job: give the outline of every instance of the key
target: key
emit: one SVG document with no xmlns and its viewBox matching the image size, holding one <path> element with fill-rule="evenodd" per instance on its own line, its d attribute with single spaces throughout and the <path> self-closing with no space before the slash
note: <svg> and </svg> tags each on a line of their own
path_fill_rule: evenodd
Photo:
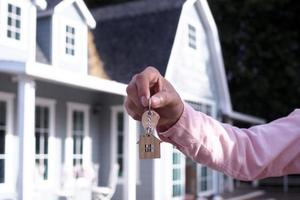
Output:
<svg viewBox="0 0 300 200">
<path fill-rule="evenodd" d="M 139 155 L 140 159 L 149 159 L 160 158 L 160 143 L 163 142 L 154 136 L 154 132 L 158 123 L 159 119 L 160 118 L 158 113 L 151 109 L 151 102 L 149 98 L 149 105 L 148 110 L 143 113 L 142 118 L 142 123 L 144 130 L 145 128 L 145 132 L 144 134 L 140 136 L 140 140 L 138 141 L 139 147 Z"/>
<path fill-rule="evenodd" d="M 155 129 L 158 123 L 160 117 L 157 112 L 156 112 L 152 110 L 147 110 L 147 111 L 143 113 L 142 118 L 142 124 L 145 130 L 149 127 L 149 125 L 153 128 Z M 149 118 L 152 121 L 150 122 L 149 123 Z"/>
</svg>

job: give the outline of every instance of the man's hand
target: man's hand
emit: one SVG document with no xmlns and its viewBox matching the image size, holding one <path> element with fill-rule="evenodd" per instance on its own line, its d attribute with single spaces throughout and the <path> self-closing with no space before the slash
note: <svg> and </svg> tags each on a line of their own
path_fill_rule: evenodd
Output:
<svg viewBox="0 0 300 200">
<path fill-rule="evenodd" d="M 176 123 L 180 117 L 183 111 L 184 106 L 182 101 L 180 97 L 171 84 L 165 79 L 161 75 L 158 70 L 153 67 L 147 67 L 144 71 L 140 73 L 135 75 L 132 79 L 127 88 L 127 96 L 125 102 L 125 106 L 128 114 L 136 120 L 141 120 L 142 115 L 148 107 L 148 100 L 151 96 L 151 107 L 160 115 L 160 119 L 158 123 L 157 129 L 161 132 L 166 130 Z"/>
</svg>

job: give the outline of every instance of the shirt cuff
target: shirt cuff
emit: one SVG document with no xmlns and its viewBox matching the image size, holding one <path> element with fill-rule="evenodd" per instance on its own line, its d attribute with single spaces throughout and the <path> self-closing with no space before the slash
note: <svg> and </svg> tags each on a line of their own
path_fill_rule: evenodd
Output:
<svg viewBox="0 0 300 200">
<path fill-rule="evenodd" d="M 158 132 L 158 134 L 162 141 L 168 142 L 174 145 L 180 149 L 181 149 L 189 145 L 193 144 L 197 142 L 196 140 L 191 133 L 192 127 L 190 126 L 194 124 L 190 122 L 193 120 L 190 120 L 191 115 L 194 115 L 196 111 L 190 106 L 186 103 L 184 103 L 184 109 L 182 114 L 179 120 L 171 127 L 167 130 L 163 132 Z"/>
</svg>

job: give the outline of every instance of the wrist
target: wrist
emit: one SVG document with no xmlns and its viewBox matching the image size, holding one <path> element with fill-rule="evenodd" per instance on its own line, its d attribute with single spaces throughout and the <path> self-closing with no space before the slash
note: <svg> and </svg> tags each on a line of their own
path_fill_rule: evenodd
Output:
<svg viewBox="0 0 300 200">
<path fill-rule="evenodd" d="M 157 131 L 160 132 L 164 132 L 171 128 L 173 126 L 178 122 L 182 115 L 184 110 L 184 106 L 183 102 L 180 102 L 180 104 L 178 104 L 176 109 L 177 111 L 175 115 L 174 116 L 174 117 L 168 119 L 166 122 L 161 124 L 162 125 L 157 126 Z"/>
</svg>

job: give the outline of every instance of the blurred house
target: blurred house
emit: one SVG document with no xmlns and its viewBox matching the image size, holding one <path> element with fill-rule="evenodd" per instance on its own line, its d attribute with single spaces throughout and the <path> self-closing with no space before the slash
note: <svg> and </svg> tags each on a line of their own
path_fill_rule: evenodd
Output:
<svg viewBox="0 0 300 200">
<path fill-rule="evenodd" d="M 231 107 L 217 31 L 206 1 L 190 0 L 157 0 L 136 2 L 93 10 L 94 18 L 82 0 L 52 0 L 47 2 L 43 0 L 0 0 L 0 168 L 0 199 L 45 199 L 74 198 L 82 190 L 87 195 L 80 199 L 89 199 L 94 185 L 107 185 L 112 166 L 118 163 L 120 168 L 118 185 L 114 199 L 182 199 L 186 192 L 196 196 L 215 194 L 224 189 L 224 176 L 189 160 L 170 145 L 162 144 L 162 159 L 141 161 L 137 159 L 137 137 L 143 129 L 124 112 L 123 106 L 126 85 L 133 74 L 140 71 L 147 65 L 156 65 L 164 76 L 172 82 L 184 100 L 199 110 L 221 120 L 225 118 L 256 123 L 263 122 L 260 119 L 234 112 Z M 89 181 L 78 185 L 80 178 L 85 178 Z M 87 30 L 95 28 L 97 20 L 98 26 L 90 35 Z"/>
<path fill-rule="evenodd" d="M 216 26 L 206 1 L 190 0 L 154 0 L 150 1 L 140 1 L 95 9 L 92 12 L 97 22 L 97 27 L 93 31 L 94 40 L 98 52 L 102 59 L 104 70 L 111 79 L 127 84 L 135 73 L 141 72 L 145 67 L 151 65 L 156 67 L 174 86 L 179 92 L 182 98 L 196 109 L 205 113 L 221 121 L 231 122 L 236 121 L 253 124 L 258 124 L 264 121 L 261 119 L 233 111 L 226 79 L 221 50 Z M 186 157 L 170 145 L 162 143 L 162 158 L 157 160 L 142 160 L 138 163 L 137 180 L 137 199 L 184 199 L 186 194 L 192 198 L 217 194 L 228 188 L 232 188 L 232 179 L 194 162 Z M 122 199 L 122 190 L 125 185 L 120 181 L 115 197 L 117 199 Z M 113 143 L 122 141 L 112 140 Z M 122 147 L 119 143 L 115 147 Z"/>
<path fill-rule="evenodd" d="M 125 134 L 124 141 L 126 149 L 124 153 L 126 166 L 123 170 L 130 182 L 135 173 L 135 158 L 136 151 L 135 122 L 126 115 L 120 117 L 125 94 L 126 85 L 109 80 L 99 79 L 88 74 L 88 29 L 95 27 L 96 23 L 90 12 L 82 0 L 67 0 L 63 1 L 53 0 L 47 2 L 43 0 L 0 0 L 0 133 L 0 199 L 21 199 L 26 200 L 39 199 L 56 199 L 60 197 L 71 198 L 79 191 L 77 187 L 77 179 L 84 177 L 90 179 L 88 184 L 97 184 L 97 167 L 101 171 L 108 171 L 101 179 L 107 180 L 111 155 L 109 142 L 113 132 L 122 131 L 127 133 L 130 129 L 130 134 Z M 84 188 L 88 190 L 91 186 Z M 117 129 L 121 126 L 122 130 Z"/>
</svg>

